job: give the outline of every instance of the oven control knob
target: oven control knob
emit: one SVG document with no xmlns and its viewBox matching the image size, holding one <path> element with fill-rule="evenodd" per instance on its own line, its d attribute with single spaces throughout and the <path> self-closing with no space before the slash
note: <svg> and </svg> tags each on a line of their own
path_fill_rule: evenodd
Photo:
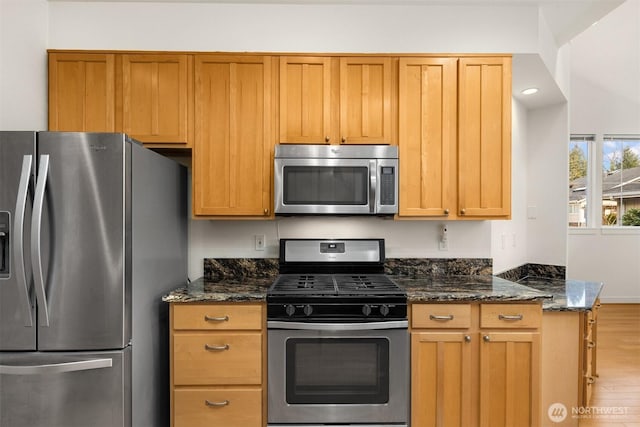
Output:
<svg viewBox="0 0 640 427">
<path fill-rule="evenodd" d="M 285 306 L 285 311 L 288 316 L 293 316 L 296 310 L 295 306 L 291 304 L 289 304 Z"/>
<path fill-rule="evenodd" d="M 306 316 L 310 316 L 313 312 L 313 307 L 310 305 L 305 305 L 303 311 Z"/>
<path fill-rule="evenodd" d="M 365 304 L 362 308 L 362 312 L 365 316 L 369 316 L 371 314 L 372 310 L 371 306 L 370 306 L 367 304 Z"/>
<path fill-rule="evenodd" d="M 388 305 L 382 305 L 380 308 L 380 312 L 382 316 L 386 316 L 388 315 L 390 310 Z"/>
</svg>

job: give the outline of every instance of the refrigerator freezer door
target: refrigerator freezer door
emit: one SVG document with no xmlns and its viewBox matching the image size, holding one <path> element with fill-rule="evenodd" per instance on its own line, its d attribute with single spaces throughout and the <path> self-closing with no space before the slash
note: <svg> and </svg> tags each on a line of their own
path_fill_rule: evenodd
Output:
<svg viewBox="0 0 640 427">
<path fill-rule="evenodd" d="M 127 273 L 130 256 L 130 215 L 128 211 L 130 192 L 130 148 L 123 134 L 40 132 L 38 136 L 38 180 L 36 184 L 32 230 L 32 263 L 37 281 L 38 291 L 44 289 L 45 299 L 38 292 L 38 350 L 97 350 L 125 348 L 130 340 L 130 278 Z M 43 188 L 44 192 L 42 204 L 38 196 Z M 46 155 L 48 158 L 48 171 L 44 171 Z"/>
<path fill-rule="evenodd" d="M 0 426 L 23 427 L 84 427 L 89 426 L 102 427 L 131 426 L 130 390 L 131 350 L 127 349 L 116 352 L 77 353 L 8 353 L 0 354 L 0 390 L 12 390 L 6 393 L 0 393 Z"/>
<path fill-rule="evenodd" d="M 32 132 L 5 132 L 0 132 L 0 230 L 4 234 L 0 237 L 2 248 L 2 272 L 0 276 L 0 351 L 36 350 L 35 306 L 31 292 L 32 279 L 29 258 L 30 246 L 29 242 L 30 232 L 32 196 L 30 186 L 34 162 L 36 134 Z"/>
</svg>

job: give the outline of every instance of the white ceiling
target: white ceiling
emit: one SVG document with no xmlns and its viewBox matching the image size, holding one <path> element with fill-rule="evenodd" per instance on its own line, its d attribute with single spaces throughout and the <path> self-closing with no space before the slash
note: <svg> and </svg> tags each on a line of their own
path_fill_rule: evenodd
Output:
<svg viewBox="0 0 640 427">
<path fill-rule="evenodd" d="M 559 45 L 564 44 L 605 15 L 625 1 L 626 0 L 72 0 L 70 1 L 86 2 L 98 1 L 129 2 L 147 1 L 152 2 L 216 3 L 295 4 L 343 4 L 366 5 L 419 5 L 462 6 L 466 5 L 481 6 L 538 6 L 542 12 L 549 27 Z M 48 0 L 52 1 L 68 1 L 70 0 Z"/>
</svg>

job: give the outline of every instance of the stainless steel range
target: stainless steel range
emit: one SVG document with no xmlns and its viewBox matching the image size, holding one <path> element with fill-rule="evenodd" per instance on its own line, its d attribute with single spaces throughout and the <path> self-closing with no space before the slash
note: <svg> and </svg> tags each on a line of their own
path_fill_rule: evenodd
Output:
<svg viewBox="0 0 640 427">
<path fill-rule="evenodd" d="M 384 274 L 384 239 L 354 239 L 332 240 L 306 239 L 282 239 L 280 243 L 280 275 L 267 293 L 268 361 L 268 426 L 307 427 L 336 424 L 363 427 L 407 427 L 409 415 L 409 344 L 406 293 Z"/>
</svg>

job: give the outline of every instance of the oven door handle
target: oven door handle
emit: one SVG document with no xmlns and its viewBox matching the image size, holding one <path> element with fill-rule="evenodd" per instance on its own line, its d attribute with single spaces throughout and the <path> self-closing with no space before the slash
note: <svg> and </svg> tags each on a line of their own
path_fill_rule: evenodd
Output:
<svg viewBox="0 0 640 427">
<path fill-rule="evenodd" d="M 400 321 L 372 322 L 364 323 L 315 323 L 299 322 L 277 321 L 267 321 L 267 329 L 303 330 L 336 331 L 372 330 L 400 329 L 404 329 L 408 328 L 408 320 L 402 320 Z"/>
</svg>

